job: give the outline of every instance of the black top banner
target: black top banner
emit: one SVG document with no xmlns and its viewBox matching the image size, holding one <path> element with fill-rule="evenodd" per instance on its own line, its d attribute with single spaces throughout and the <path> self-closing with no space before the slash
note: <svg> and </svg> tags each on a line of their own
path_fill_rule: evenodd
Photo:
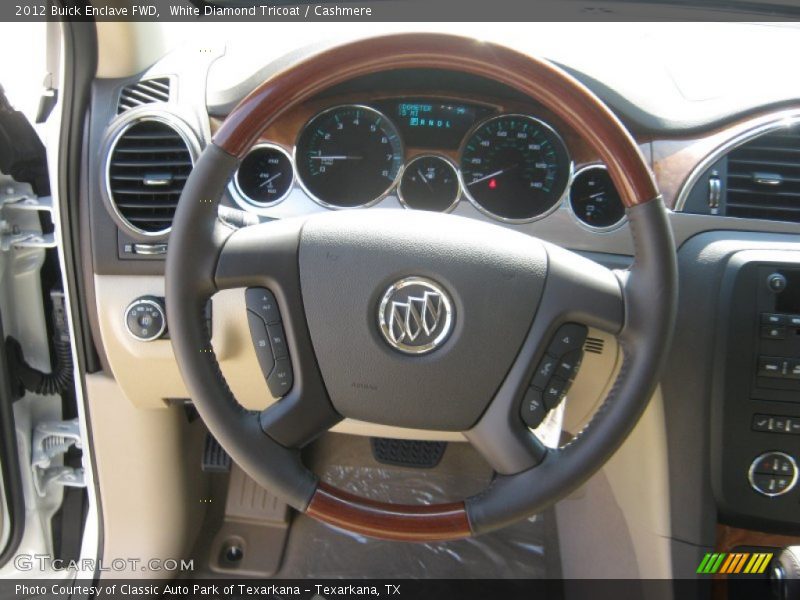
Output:
<svg viewBox="0 0 800 600">
<path fill-rule="evenodd" d="M 240 0 L 137 0 L 10 0 L 0 2 L 0 21 L 123 21 L 152 22 L 329 22 L 346 21 L 408 22 L 599 21 L 775 21 L 800 19 L 800 7 L 796 2 L 784 0 L 758 0 L 748 1 L 726 0 L 639 0 L 400 0 L 288 2 L 277 0 L 264 2 Z"/>
</svg>

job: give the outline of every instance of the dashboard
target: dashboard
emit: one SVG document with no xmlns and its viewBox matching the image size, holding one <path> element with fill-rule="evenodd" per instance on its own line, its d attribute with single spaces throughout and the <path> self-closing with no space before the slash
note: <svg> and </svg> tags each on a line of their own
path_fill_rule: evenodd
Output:
<svg viewBox="0 0 800 600">
<path fill-rule="evenodd" d="M 232 198 L 240 208 L 266 216 L 297 189 L 325 209 L 369 208 L 391 195 L 405 209 L 450 212 L 464 201 L 494 221 L 510 223 L 524 223 L 542 219 L 566 201 L 578 221 L 593 230 L 617 227 L 624 219 L 623 205 L 602 164 L 583 164 L 577 172 L 566 143 L 556 128 L 535 114 L 507 111 L 507 106 L 443 96 L 399 96 L 361 99 L 320 109 L 299 126 L 294 139 L 284 134 L 280 144 L 267 132 L 242 161 L 229 187 Z"/>
<path fill-rule="evenodd" d="M 800 409 L 795 401 L 800 354 L 796 304 L 799 255 L 795 156 L 800 152 L 800 103 L 752 106 L 709 125 L 657 128 L 631 118 L 628 101 L 608 102 L 628 128 L 653 171 L 668 208 L 681 264 L 681 304 L 678 329 L 664 385 L 671 478 L 684 483 L 670 488 L 673 506 L 714 506 L 728 523 L 800 529 L 793 511 L 800 496 L 797 473 Z M 440 71 L 408 70 L 353 80 L 296 104 L 259 135 L 228 184 L 223 204 L 249 222 L 296 217 L 326 211 L 396 209 L 453 213 L 530 234 L 581 253 L 614 268 L 628 266 L 634 248 L 619 195 L 599 158 L 571 128 L 541 106 L 487 80 Z M 171 222 L 186 176 L 232 107 L 255 86 L 246 82 L 215 104 L 207 74 L 223 54 L 188 48 L 176 51 L 138 76 L 97 81 L 94 92 L 85 203 L 86 279 L 93 281 L 97 310 L 88 316 L 104 364 L 137 406 L 153 408 L 187 397 L 168 342 L 169 326 L 156 314 L 164 296 L 163 273 Z M 256 408 L 273 399 L 265 385 L 252 383 L 260 368 L 250 343 L 244 296 L 225 293 L 215 297 L 207 315 L 223 370 L 237 397 Z M 590 409 L 603 391 L 616 364 L 616 343 L 589 331 L 584 365 L 595 377 L 585 385 Z M 138 339 L 125 317 L 133 306 L 158 324 L 158 336 L 149 331 Z M 693 538 L 691 511 L 674 511 L 675 537 Z M 768 289 L 764 281 L 776 273 L 788 281 L 785 297 Z M 792 468 L 792 473 L 770 473 L 764 458 L 785 457 L 775 469 Z M 601 94 L 603 86 L 586 76 L 586 84 Z M 699 455 L 708 459 L 694 468 L 685 466 Z M 695 502 L 698 489 L 707 494 L 705 504 Z M 774 339 L 768 318 L 779 320 Z"/>
</svg>

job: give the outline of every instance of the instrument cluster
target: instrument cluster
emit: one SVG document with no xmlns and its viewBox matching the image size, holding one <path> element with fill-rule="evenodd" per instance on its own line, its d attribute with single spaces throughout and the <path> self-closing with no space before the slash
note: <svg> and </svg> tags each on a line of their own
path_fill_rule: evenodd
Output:
<svg viewBox="0 0 800 600">
<path fill-rule="evenodd" d="M 501 113 L 486 105 L 427 98 L 395 98 L 364 104 L 343 104 L 317 112 L 302 127 L 291 154 L 276 144 L 256 144 L 242 161 L 232 183 L 237 201 L 246 208 L 266 209 L 283 201 L 297 183 L 317 204 L 330 209 L 370 207 L 393 193 L 406 209 L 448 212 L 465 198 L 485 215 L 505 222 L 522 223 L 539 219 L 556 209 L 571 190 L 570 206 L 577 218 L 587 227 L 600 230 L 615 227 L 625 219 L 620 199 L 602 164 L 581 169 L 576 177 L 566 143 L 551 125 L 530 115 Z"/>
</svg>

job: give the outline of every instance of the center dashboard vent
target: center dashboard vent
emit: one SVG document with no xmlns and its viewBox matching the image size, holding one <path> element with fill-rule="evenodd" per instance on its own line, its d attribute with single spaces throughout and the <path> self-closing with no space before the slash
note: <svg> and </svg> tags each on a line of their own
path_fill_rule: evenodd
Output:
<svg viewBox="0 0 800 600">
<path fill-rule="evenodd" d="M 730 152 L 727 159 L 726 216 L 796 222 L 800 222 L 800 128 L 794 127 L 764 134 L 749 141 Z"/>
<path fill-rule="evenodd" d="M 124 87 L 120 93 L 117 109 L 118 114 L 139 106 L 160 102 L 168 102 L 170 98 L 170 79 L 166 77 L 142 80 Z"/>
<path fill-rule="evenodd" d="M 122 221 L 137 233 L 151 235 L 166 233 L 171 227 L 180 195 L 193 166 L 193 154 L 187 137 L 172 124 L 160 119 L 143 117 L 125 126 L 112 144 L 107 164 L 106 179 L 108 194 L 113 210 Z"/>
</svg>

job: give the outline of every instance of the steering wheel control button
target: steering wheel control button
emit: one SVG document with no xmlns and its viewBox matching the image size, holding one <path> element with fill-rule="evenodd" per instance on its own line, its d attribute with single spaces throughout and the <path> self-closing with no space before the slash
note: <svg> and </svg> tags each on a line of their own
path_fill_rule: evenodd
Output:
<svg viewBox="0 0 800 600">
<path fill-rule="evenodd" d="M 553 377 L 543 391 L 543 398 L 545 405 L 548 410 L 554 409 L 562 400 L 566 392 L 568 386 L 567 381 L 557 377 Z"/>
<path fill-rule="evenodd" d="M 288 358 L 276 359 L 274 368 L 267 379 L 268 386 L 273 396 L 278 397 L 285 396 L 291 388 L 293 384 L 293 375 L 291 363 Z"/>
<path fill-rule="evenodd" d="M 261 317 L 267 325 L 280 322 L 281 318 L 277 303 L 272 292 L 264 288 L 247 288 L 245 295 L 246 307 Z"/>
<path fill-rule="evenodd" d="M 439 347 L 447 340 L 454 326 L 454 313 L 452 303 L 449 296 L 440 285 L 429 279 L 421 277 L 407 277 L 392 284 L 384 293 L 381 299 L 378 311 L 378 325 L 385 340 L 393 348 L 403 353 L 419 355 L 428 353 Z"/>
<path fill-rule="evenodd" d="M 276 300 L 271 291 L 264 288 L 247 288 L 245 296 L 250 330 L 258 361 L 271 393 L 275 397 L 282 397 L 286 395 L 293 385 L 293 374 L 291 361 L 289 357 L 288 341 L 281 321 L 281 317 Z"/>
<path fill-rule="evenodd" d="M 280 323 L 269 325 L 267 325 L 267 330 L 273 355 L 277 359 L 288 358 L 288 348 L 284 329 Z"/>
<path fill-rule="evenodd" d="M 559 327 L 547 351 L 551 355 L 560 357 L 573 350 L 581 349 L 586 339 L 588 332 L 587 327 L 583 325 L 574 323 L 568 323 Z"/>
<path fill-rule="evenodd" d="M 574 380 L 583 358 L 583 354 L 582 350 L 578 349 L 569 352 L 564 355 L 559 362 L 556 371 L 557 376 L 565 380 L 570 382 Z"/>
<path fill-rule="evenodd" d="M 541 391 L 534 388 L 529 388 L 523 399 L 520 411 L 521 417 L 527 426 L 534 429 L 538 427 L 546 416 L 546 411 L 543 400 Z"/>
<path fill-rule="evenodd" d="M 126 308 L 124 319 L 126 328 L 132 337 L 139 341 L 154 341 L 163 335 L 166 329 L 166 319 L 163 299 L 151 296 L 137 298 Z"/>
<path fill-rule="evenodd" d="M 798 475 L 797 464 L 793 457 L 783 452 L 771 451 L 761 455 L 752 462 L 748 474 L 748 478 L 751 486 L 756 492 L 769 497 L 777 497 L 789 492 L 796 486 Z"/>
<path fill-rule="evenodd" d="M 247 312 L 249 326 L 251 335 L 255 348 L 257 358 L 263 374 L 265 378 L 269 377 L 273 370 L 275 365 L 275 359 L 272 350 L 266 325 L 260 316 L 249 310 Z"/>
<path fill-rule="evenodd" d="M 536 388 L 540 389 L 544 389 L 552 377 L 556 370 L 560 359 L 546 354 L 540 363 L 532 381 L 531 385 Z"/>
</svg>

